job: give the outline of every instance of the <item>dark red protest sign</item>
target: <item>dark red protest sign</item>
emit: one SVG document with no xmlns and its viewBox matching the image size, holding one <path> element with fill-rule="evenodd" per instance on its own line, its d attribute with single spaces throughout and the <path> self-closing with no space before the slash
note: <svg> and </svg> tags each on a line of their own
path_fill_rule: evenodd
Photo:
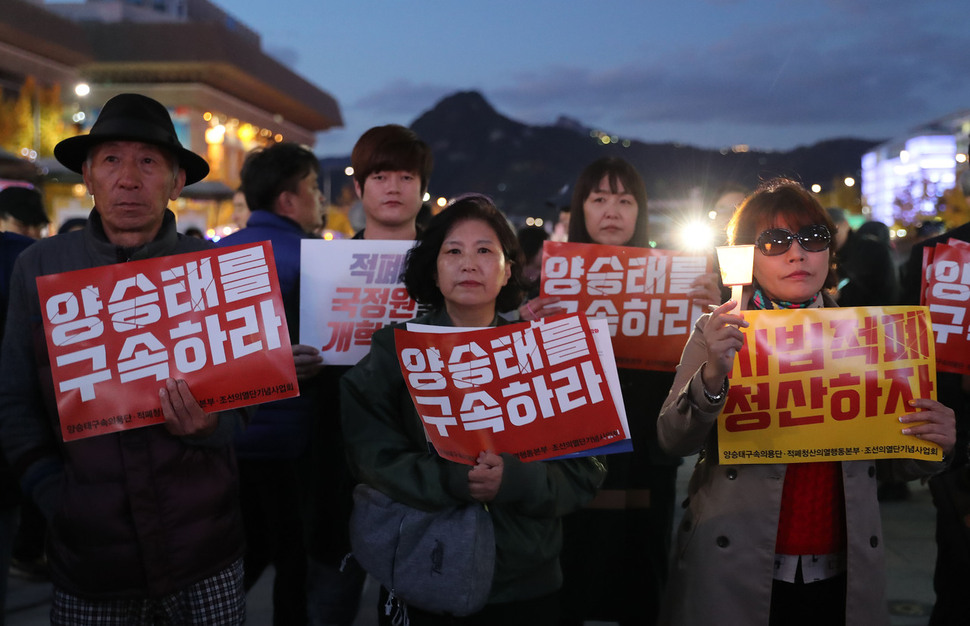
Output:
<svg viewBox="0 0 970 626">
<path fill-rule="evenodd" d="M 429 439 L 441 457 L 473 465 L 478 454 L 486 449 L 513 454 L 524 461 L 550 459 L 630 440 L 611 355 L 598 351 L 595 335 L 605 336 L 603 343 L 609 352 L 605 326 L 600 319 L 592 323 L 580 314 L 465 332 L 418 332 L 395 329 L 396 348 L 404 377 Z"/>
<path fill-rule="evenodd" d="M 936 346 L 937 370 L 961 374 L 970 374 L 970 244 L 953 241 L 951 245 L 940 245 L 925 249 L 922 301 L 929 309 Z"/>
<path fill-rule="evenodd" d="M 294 366 L 271 245 L 263 242 L 38 277 L 37 282 L 62 432 L 66 441 L 164 422 L 157 393 L 166 378 L 183 378 L 204 410 L 214 412 L 298 395 Z"/>
<path fill-rule="evenodd" d="M 703 311 L 688 298 L 692 282 L 700 275 L 711 272 L 712 261 L 709 257 L 664 250 L 590 244 L 548 242 L 544 243 L 541 288 L 542 296 L 557 296 L 567 312 L 580 312 L 590 317 L 607 319 L 618 367 L 670 371 L 676 367 L 694 323 Z"/>
</svg>

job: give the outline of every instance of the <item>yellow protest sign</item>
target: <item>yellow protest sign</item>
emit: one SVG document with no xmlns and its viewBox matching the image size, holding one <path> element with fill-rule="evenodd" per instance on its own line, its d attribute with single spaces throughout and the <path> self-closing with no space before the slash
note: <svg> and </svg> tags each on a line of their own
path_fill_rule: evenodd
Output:
<svg viewBox="0 0 970 626">
<path fill-rule="evenodd" d="M 718 443 L 721 463 L 788 463 L 885 458 L 915 458 L 939 461 L 943 455 L 938 445 L 903 434 L 899 415 L 915 410 L 908 403 L 915 398 L 936 398 L 936 377 L 933 335 L 927 308 L 901 306 L 752 311 L 742 312 L 750 327 L 742 329 L 746 338 L 731 375 L 728 398 L 718 421 Z"/>
</svg>

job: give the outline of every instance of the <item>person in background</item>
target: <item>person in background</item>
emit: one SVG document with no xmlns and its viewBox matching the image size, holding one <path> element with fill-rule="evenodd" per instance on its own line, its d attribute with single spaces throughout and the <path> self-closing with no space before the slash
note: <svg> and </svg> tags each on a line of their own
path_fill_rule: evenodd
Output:
<svg viewBox="0 0 970 626">
<path fill-rule="evenodd" d="M 773 626 L 827 625 L 872 626 L 889 624 L 885 593 L 885 569 L 876 485 L 877 465 L 891 476 L 911 478 L 939 472 L 945 463 L 906 459 L 739 465 L 719 463 L 716 423 L 727 399 L 728 378 L 744 339 L 740 327 L 747 326 L 738 302 L 730 301 L 699 318 L 686 346 L 658 422 L 659 443 L 668 454 L 684 456 L 700 453 L 691 479 L 684 518 L 679 527 L 668 590 L 659 623 L 666 625 L 688 625 L 709 623 L 766 624 Z M 740 205 L 727 230 L 730 245 L 755 244 L 753 286 L 745 291 L 747 308 L 766 309 L 814 308 L 836 306 L 823 289 L 831 280 L 833 222 L 811 193 L 792 181 L 778 179 L 766 182 Z M 940 446 L 945 456 L 950 456 L 955 442 L 954 411 L 931 399 L 914 399 L 914 411 L 899 416 L 903 433 Z"/>
<path fill-rule="evenodd" d="M 243 426 L 245 413 L 237 410 L 206 414 L 184 380 L 166 379 L 157 392 L 165 423 L 63 442 L 41 321 L 44 317 L 36 283 L 37 276 L 211 249 L 210 243 L 180 235 L 168 203 L 177 199 L 185 186 L 203 179 L 210 171 L 204 159 L 181 146 L 167 109 L 161 103 L 140 94 L 119 94 L 104 104 L 89 134 L 64 139 L 53 149 L 58 162 L 81 175 L 94 204 L 85 229 L 38 241 L 21 254 L 14 268 L 0 363 L 0 446 L 19 476 L 24 495 L 34 499 L 48 522 L 47 555 L 54 589 L 51 610 L 52 625 L 165 623 L 192 624 L 240 624 L 246 619 L 241 567 L 244 547 L 232 435 Z"/>
<path fill-rule="evenodd" d="M 67 219 L 63 222 L 58 229 L 57 234 L 61 234 L 78 230 L 83 230 L 87 223 L 87 218 L 76 217 Z"/>
<path fill-rule="evenodd" d="M 542 258 L 543 254 L 543 243 L 549 239 L 549 233 L 543 228 L 539 226 L 525 226 L 517 231 L 517 238 L 526 260 L 523 267 L 524 287 L 527 299 L 537 298 L 539 294 Z"/>
<path fill-rule="evenodd" d="M 556 224 L 554 225 L 553 232 L 550 236 L 550 241 L 563 242 L 568 240 L 569 227 L 570 221 L 570 204 L 566 204 L 558 207 L 558 218 Z"/>
<path fill-rule="evenodd" d="M 872 220 L 862 223 L 856 230 L 856 235 L 871 238 L 877 241 L 891 250 L 894 250 L 894 244 L 890 234 L 890 230 L 888 226 L 882 222 Z"/>
<path fill-rule="evenodd" d="M 20 499 L 19 515 L 10 555 L 10 574 L 35 582 L 48 579 L 48 570 L 44 547 L 46 531 L 43 515 L 31 498 L 24 497 Z M 33 188 L 11 186 L 0 190 L 0 227 L 5 233 L 6 245 L 13 249 L 22 249 L 14 237 L 21 236 L 32 242 L 43 237 L 49 223 L 40 192 Z"/>
<path fill-rule="evenodd" d="M 8 572 L 10 568 L 14 538 L 18 527 L 19 508 L 21 496 L 16 474 L 7 462 L 2 450 L 0 450 L 0 626 L 4 624 L 5 604 Z M 0 232 L 0 342 L 2 339 L 6 316 L 11 274 L 17 257 L 29 246 L 34 243 L 33 239 L 16 233 Z M 43 516 L 40 522 L 43 526 Z"/>
<path fill-rule="evenodd" d="M 50 221 L 44 208 L 40 192 L 32 188 L 16 186 L 11 186 L 0 190 L 0 230 L 19 234 L 36 240 L 45 236 L 46 229 Z"/>
<path fill-rule="evenodd" d="M 884 244 L 876 238 L 865 236 L 853 231 L 846 218 L 845 210 L 831 207 L 827 211 L 836 229 L 833 235 L 833 243 L 838 281 L 835 299 L 841 307 L 860 306 L 890 306 L 896 304 L 899 298 L 899 277 L 892 251 L 888 244 Z"/>
<path fill-rule="evenodd" d="M 967 454 L 970 443 L 970 375 L 937 371 L 938 400 L 954 409 L 956 418 L 956 444 L 946 470 L 929 478 L 929 485 L 936 511 L 936 529 L 935 533 L 937 548 L 933 583 L 936 599 L 929 621 L 930 626 L 947 626 L 965 623 L 970 612 L 970 542 L 970 527 L 967 522 L 970 517 L 970 459 Z M 935 237 L 925 239 L 914 246 L 902 272 L 903 293 L 902 304 L 920 305 L 921 276 L 923 269 L 923 249 L 954 239 L 970 243 L 970 224 L 965 224 Z"/>
<path fill-rule="evenodd" d="M 283 141 L 247 154 L 240 175 L 242 189 L 251 212 L 245 227 L 221 239 L 220 247 L 271 241 L 300 387 L 300 396 L 259 405 L 246 430 L 235 437 L 235 445 L 239 466 L 240 496 L 247 541 L 244 584 L 247 591 L 256 583 L 268 565 L 274 565 L 273 600 L 273 623 L 279 625 L 298 625 L 307 623 L 307 554 L 304 541 L 303 512 L 305 481 L 300 465 L 305 454 L 319 397 L 319 363 L 315 361 L 316 348 L 299 344 L 300 312 L 300 263 L 302 242 L 323 224 L 322 194 L 318 185 L 319 163 L 313 152 L 297 144 Z"/>
<path fill-rule="evenodd" d="M 366 574 L 353 559 L 347 558 L 350 548 L 348 529 L 354 483 L 347 465 L 340 420 L 341 402 L 339 380 L 350 367 L 328 365 L 322 373 L 320 413 L 314 421 L 308 469 L 304 473 L 310 477 L 306 530 L 309 564 L 308 594 L 310 623 L 316 626 L 351 626 L 357 614 Z M 351 155 L 356 193 L 361 198 L 366 226 L 354 235 L 355 240 L 415 240 L 420 234 L 416 222 L 429 181 L 433 165 L 432 153 L 428 145 L 409 129 L 398 125 L 387 125 L 370 128 L 357 141 Z"/>
<path fill-rule="evenodd" d="M 237 229 L 246 228 L 251 212 L 246 200 L 245 194 L 241 187 L 233 193 L 232 200 L 232 209 L 231 220 Z"/>
<path fill-rule="evenodd" d="M 635 451 L 605 457 L 608 473 L 603 485 L 590 505 L 564 518 L 563 568 L 564 572 L 563 625 L 576 625 L 585 620 L 617 621 L 621 624 L 654 624 L 667 574 L 667 567 L 672 529 L 677 467 L 681 460 L 663 453 L 656 441 L 656 418 L 673 377 L 673 373 L 619 368 L 620 385 Z M 640 247 L 649 247 L 647 197 L 643 180 L 632 165 L 613 156 L 593 161 L 578 177 L 572 198 L 569 242 Z M 717 277 L 712 272 L 696 279 L 690 297 L 701 306 L 720 303 Z M 531 306 L 547 310 L 559 305 L 541 300 Z"/>
<path fill-rule="evenodd" d="M 605 473 L 596 456 L 525 463 L 512 455 L 483 450 L 473 468 L 439 457 L 428 444 L 421 422 L 412 402 L 395 352 L 394 327 L 384 327 L 373 334 L 370 354 L 342 378 L 342 418 L 349 461 L 355 477 L 395 500 L 422 510 L 437 510 L 472 502 L 485 503 L 495 525 L 496 565 L 488 604 L 478 613 L 461 618 L 433 614 L 418 607 L 396 604 L 385 613 L 389 590 L 382 589 L 378 605 L 379 624 L 544 626 L 557 624 L 561 578 L 558 558 L 561 544 L 560 516 L 591 500 Z M 521 298 L 521 252 L 506 219 L 486 196 L 471 195 L 460 197 L 431 220 L 419 243 L 408 254 L 404 274 L 406 288 L 415 301 L 432 306 L 434 311 L 411 321 L 435 326 L 488 327 L 503 323 L 496 311 L 514 306 Z"/>
<path fill-rule="evenodd" d="M 827 211 L 835 227 L 833 242 L 838 283 L 835 289 L 835 298 L 840 307 L 861 306 L 891 306 L 897 304 L 900 296 L 899 274 L 888 238 L 888 226 L 885 231 L 885 241 L 878 236 L 869 236 L 864 232 L 877 232 L 874 226 L 867 226 L 865 230 L 854 231 L 847 221 L 844 210 L 830 207 Z M 878 496 L 881 501 L 896 501 L 908 499 L 910 493 L 907 481 L 879 478 Z"/>
</svg>

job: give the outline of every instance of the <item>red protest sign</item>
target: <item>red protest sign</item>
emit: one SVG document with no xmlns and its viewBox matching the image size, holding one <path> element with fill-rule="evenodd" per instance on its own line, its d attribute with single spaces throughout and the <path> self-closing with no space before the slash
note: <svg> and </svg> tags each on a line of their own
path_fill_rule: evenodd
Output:
<svg viewBox="0 0 970 626">
<path fill-rule="evenodd" d="M 582 314 L 511 325 L 443 334 L 395 329 L 396 351 L 411 396 L 428 437 L 441 457 L 472 466 L 480 452 L 487 449 L 510 453 L 525 461 L 549 459 L 630 439 L 616 384 L 615 366 L 598 352 L 593 334 L 607 332 L 601 323 L 596 330 Z"/>
<path fill-rule="evenodd" d="M 936 345 L 937 368 L 941 371 L 970 375 L 970 246 L 961 241 L 958 245 L 937 245 L 925 256 L 923 301 L 929 308 Z"/>
<path fill-rule="evenodd" d="M 688 296 L 691 284 L 698 276 L 713 271 L 710 257 L 663 250 L 548 241 L 544 243 L 541 286 L 541 295 L 558 297 L 562 306 L 568 311 L 606 319 L 612 337 L 617 367 L 672 371 L 677 365 L 694 323 L 702 312 L 700 307 L 693 306 Z"/>
<path fill-rule="evenodd" d="M 164 422 L 157 392 L 167 377 L 185 379 L 203 410 L 213 412 L 299 395 L 271 243 L 262 242 L 38 277 L 37 282 L 63 438 L 67 441 Z"/>
</svg>

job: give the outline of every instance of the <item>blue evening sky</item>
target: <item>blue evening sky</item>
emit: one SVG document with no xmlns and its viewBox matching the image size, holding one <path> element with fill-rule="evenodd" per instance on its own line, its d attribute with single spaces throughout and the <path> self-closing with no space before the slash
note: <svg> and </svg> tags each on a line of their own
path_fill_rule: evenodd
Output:
<svg viewBox="0 0 970 626">
<path fill-rule="evenodd" d="M 970 108 L 970 34 L 966 0 L 601 0 L 213 0 L 262 35 L 263 48 L 338 100 L 346 127 L 321 134 L 315 149 L 321 156 L 348 154 L 358 135 L 371 126 L 388 123 L 409 124 L 445 96 L 460 90 L 478 90 L 503 115 L 531 124 L 552 124 L 561 114 L 612 134 L 651 142 L 672 141 L 711 148 L 746 143 L 756 148 L 787 149 L 834 137 L 887 138 L 950 113 Z"/>
</svg>

